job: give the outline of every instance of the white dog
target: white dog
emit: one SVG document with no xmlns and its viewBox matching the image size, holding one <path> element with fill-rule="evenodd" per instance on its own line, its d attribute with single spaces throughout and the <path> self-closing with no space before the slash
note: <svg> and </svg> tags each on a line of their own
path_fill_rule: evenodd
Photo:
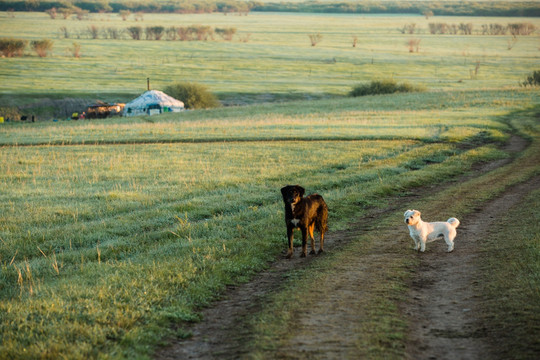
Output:
<svg viewBox="0 0 540 360">
<path fill-rule="evenodd" d="M 420 211 L 414 210 L 407 210 L 404 214 L 405 222 L 408 226 L 411 236 L 415 243 L 415 250 L 423 252 L 425 251 L 426 242 L 431 242 L 442 236 L 443 236 L 448 246 L 448 252 L 452 252 L 454 248 L 454 240 L 457 234 L 456 229 L 460 223 L 458 219 L 454 218 L 447 219 L 447 222 L 424 222 L 420 217 Z"/>
</svg>

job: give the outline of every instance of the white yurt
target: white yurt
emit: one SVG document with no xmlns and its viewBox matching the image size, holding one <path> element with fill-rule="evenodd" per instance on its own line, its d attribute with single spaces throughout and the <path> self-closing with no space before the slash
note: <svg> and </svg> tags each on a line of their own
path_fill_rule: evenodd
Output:
<svg viewBox="0 0 540 360">
<path fill-rule="evenodd" d="M 168 112 L 179 112 L 184 110 L 184 103 L 158 90 L 149 90 L 125 105 L 123 112 L 123 116 L 152 115 Z"/>
</svg>

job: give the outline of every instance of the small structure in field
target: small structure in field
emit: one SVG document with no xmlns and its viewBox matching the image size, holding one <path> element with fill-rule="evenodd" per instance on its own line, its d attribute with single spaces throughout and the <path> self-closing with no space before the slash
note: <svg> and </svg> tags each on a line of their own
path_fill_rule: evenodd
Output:
<svg viewBox="0 0 540 360">
<path fill-rule="evenodd" d="M 123 112 L 123 116 L 152 115 L 170 112 L 179 112 L 184 110 L 184 103 L 158 90 L 148 90 L 140 96 L 125 105 Z"/>
<path fill-rule="evenodd" d="M 86 112 L 86 118 L 90 119 L 97 118 L 105 118 L 110 116 L 114 116 L 121 115 L 123 110 L 125 106 L 123 103 L 111 104 L 100 101 L 97 101 L 96 104 L 91 105 L 87 107 Z"/>
</svg>

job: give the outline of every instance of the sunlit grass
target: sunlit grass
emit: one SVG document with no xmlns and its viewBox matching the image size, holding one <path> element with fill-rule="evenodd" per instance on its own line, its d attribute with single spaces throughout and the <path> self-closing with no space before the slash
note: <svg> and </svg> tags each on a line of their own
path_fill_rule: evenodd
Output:
<svg viewBox="0 0 540 360">
<path fill-rule="evenodd" d="M 402 237 L 396 235 L 396 221 L 401 222 L 403 210 L 387 211 L 367 225 L 371 230 L 355 233 L 357 238 L 346 245 L 344 249 L 296 271 L 285 279 L 282 288 L 270 295 L 262 310 L 250 319 L 250 325 L 254 334 L 246 346 L 254 358 L 268 358 L 290 346 L 290 337 L 298 337 L 298 314 L 320 306 L 320 298 L 325 305 L 330 297 L 334 306 L 345 311 L 356 310 L 354 321 L 356 331 L 348 333 L 347 346 L 340 350 L 356 357 L 376 359 L 402 358 L 407 356 L 407 334 L 409 330 L 407 322 L 417 320 L 403 313 L 403 305 L 410 301 L 411 274 L 417 272 L 420 258 L 400 240 L 410 241 L 405 229 Z M 491 348 L 507 357 L 529 358 L 539 351 L 539 343 L 536 334 L 540 301 L 538 267 L 539 262 L 538 189 L 512 208 L 505 208 L 504 213 L 486 234 L 479 234 L 478 270 L 474 275 L 473 289 L 482 306 L 472 318 L 490 340 Z M 529 147 L 512 162 L 493 171 L 453 184 L 411 200 L 408 206 L 434 214 L 452 213 L 465 218 L 484 204 L 505 192 L 510 188 L 540 174 L 538 159 L 540 152 L 538 115 L 540 108 L 536 107 L 512 112 L 505 117 L 505 121 L 531 140 Z M 332 288 L 341 271 L 348 276 L 358 270 L 354 266 L 367 266 L 370 274 L 361 280 L 361 295 L 351 304 L 344 302 L 335 293 L 327 294 L 329 290 L 343 290 L 343 286 Z M 458 171 L 463 159 L 475 155 L 470 153 L 465 157 L 457 156 L 438 166 L 446 171 L 445 176 L 431 168 L 424 168 L 416 173 L 426 171 L 435 176 L 448 177 L 454 171 Z M 417 186 L 424 186 L 432 181 L 419 175 Z M 307 326 L 307 330 L 300 335 L 309 338 L 309 331 L 315 328 Z M 329 340 L 337 333 L 330 331 Z M 471 151 L 486 152 L 486 148 Z M 351 286 L 352 291 L 359 291 L 355 286 Z M 314 330 L 325 334 L 324 329 Z"/>
<path fill-rule="evenodd" d="M 226 285 L 243 281 L 275 259 L 284 247 L 283 218 L 279 187 L 289 183 L 301 183 L 309 191 L 323 194 L 329 205 L 331 230 L 338 230 L 369 207 L 379 207 L 415 187 L 438 183 L 468 171 L 474 163 L 505 156 L 492 145 L 507 138 L 509 128 L 499 117 L 511 108 L 529 106 L 536 96 L 536 91 L 486 92 L 473 93 L 428 93 L 423 97 L 408 94 L 313 103 L 307 102 L 190 112 L 150 118 L 120 119 L 111 121 L 7 124 L 0 131 L 0 209 L 0 279 L 2 352 L 16 358 L 39 356 L 68 358 L 145 356 L 159 340 L 170 321 L 192 321 L 198 318 L 197 309 L 213 300 Z"/>
<path fill-rule="evenodd" d="M 65 39 L 56 37 L 60 26 L 82 31 L 93 23 L 100 27 L 140 25 L 111 15 L 95 15 L 91 21 L 51 20 L 45 14 L 29 13 L 11 19 L 0 13 L 0 35 L 30 39 L 52 38 L 55 42 L 53 57 L 42 59 L 32 56 L 1 60 L 2 105 L 29 103 L 29 97 L 96 95 L 110 97 L 143 92 L 149 76 L 155 89 L 179 80 L 203 82 L 225 97 L 258 96 L 264 93 L 280 93 L 285 97 L 318 96 L 320 100 L 217 109 L 126 119 L 1 124 L 0 138 L 0 352 L 8 357 L 127 358 L 148 356 L 171 321 L 197 321 L 199 308 L 214 300 L 227 284 L 242 282 L 277 258 L 285 244 L 279 187 L 294 182 L 323 194 L 329 205 L 331 230 L 339 229 L 370 207 L 379 207 L 414 188 L 448 180 L 467 171 L 476 163 L 506 156 L 494 147 L 514 130 L 500 117 L 516 108 L 524 108 L 538 102 L 538 91 L 513 87 L 537 64 L 537 36 L 522 37 L 512 51 L 505 50 L 505 37 L 421 35 L 421 53 L 409 54 L 405 43 L 409 36 L 399 34 L 397 27 L 411 22 L 426 23 L 423 17 L 348 16 L 272 14 L 251 14 L 246 17 L 215 15 L 145 15 L 143 27 L 158 23 L 164 26 L 202 24 L 217 27 L 236 26 L 240 33 L 252 33 L 249 43 Z M 392 78 L 426 85 L 431 92 L 351 99 L 339 98 L 359 82 L 379 78 Z M 64 51 L 75 41 L 82 43 L 82 59 L 74 59 Z M 321 31 L 325 40 L 312 49 L 306 34 Z M 479 77 L 470 80 L 470 71 L 481 60 Z M 503 21 L 499 19 L 474 18 L 476 24 Z M 358 48 L 351 48 L 351 34 L 359 34 Z M 458 22 L 459 18 L 446 18 L 439 21 Z M 326 92 L 337 96 L 326 100 Z"/>
<path fill-rule="evenodd" d="M 181 15 L 177 14 L 145 14 L 144 22 L 122 21 L 116 14 L 93 14 L 89 21 L 51 19 L 45 13 L 18 13 L 14 19 L 1 12 L 0 36 L 33 40 L 47 38 L 55 41 L 53 56 L 45 58 L 34 56 L 2 59 L 2 94 L 52 94 L 70 92 L 83 92 L 98 96 L 103 93 L 137 94 L 145 90 L 147 77 L 151 78 L 153 88 L 161 89 L 175 81 L 196 81 L 208 85 L 210 90 L 233 102 L 249 101 L 238 94 L 276 93 L 291 96 L 298 94 L 317 96 L 347 94 L 358 82 L 392 78 L 436 89 L 476 89 L 515 86 L 536 66 L 538 54 L 538 35 L 520 36 L 514 48 L 507 50 L 510 36 L 458 35 L 431 35 L 427 30 L 429 22 L 445 22 L 450 24 L 471 23 L 479 30 L 483 24 L 528 21 L 540 27 L 537 18 L 438 17 L 427 21 L 423 16 L 404 16 L 252 13 L 248 16 L 224 16 L 220 14 Z M 110 27 L 124 29 L 130 26 L 186 26 L 195 24 L 238 28 L 238 36 L 250 34 L 248 43 L 241 42 L 238 37 L 230 43 L 219 38 L 205 42 L 88 39 L 87 30 L 91 24 L 101 29 Z M 68 49 L 74 42 L 81 43 L 82 58 L 70 57 Z M 409 53 L 407 42 L 411 38 L 421 39 L 419 53 Z M 421 33 L 412 35 L 400 33 L 399 29 L 414 22 Z M 324 39 L 315 47 L 310 46 L 308 34 L 321 33 Z M 60 27 L 67 27 L 73 35 L 68 39 L 59 38 Z M 352 36 L 358 36 L 358 45 L 352 48 Z M 479 72 L 472 75 L 478 63 Z"/>
<path fill-rule="evenodd" d="M 442 92 L 381 96 L 372 96 L 350 99 L 336 99 L 313 102 L 300 101 L 274 105 L 265 105 L 187 112 L 132 119 L 115 118 L 103 120 L 47 122 L 28 124 L 7 123 L 0 127 L 0 144 L 96 144 L 105 143 L 117 144 L 134 143 L 230 141 L 267 141 L 305 139 L 320 140 L 397 139 L 415 139 L 423 141 L 461 141 L 475 135 L 479 129 L 498 139 L 504 139 L 505 126 L 494 119 L 508 109 L 527 106 L 538 98 L 538 92 L 534 90 L 515 89 L 510 91 L 462 92 Z"/>
</svg>

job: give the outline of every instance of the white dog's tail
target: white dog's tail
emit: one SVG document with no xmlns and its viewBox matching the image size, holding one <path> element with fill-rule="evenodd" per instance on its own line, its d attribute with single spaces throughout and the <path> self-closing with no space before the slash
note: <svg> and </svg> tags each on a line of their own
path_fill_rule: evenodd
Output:
<svg viewBox="0 0 540 360">
<path fill-rule="evenodd" d="M 455 228 L 457 228 L 460 224 L 459 220 L 456 218 L 451 218 L 447 220 L 448 223 Z"/>
</svg>

